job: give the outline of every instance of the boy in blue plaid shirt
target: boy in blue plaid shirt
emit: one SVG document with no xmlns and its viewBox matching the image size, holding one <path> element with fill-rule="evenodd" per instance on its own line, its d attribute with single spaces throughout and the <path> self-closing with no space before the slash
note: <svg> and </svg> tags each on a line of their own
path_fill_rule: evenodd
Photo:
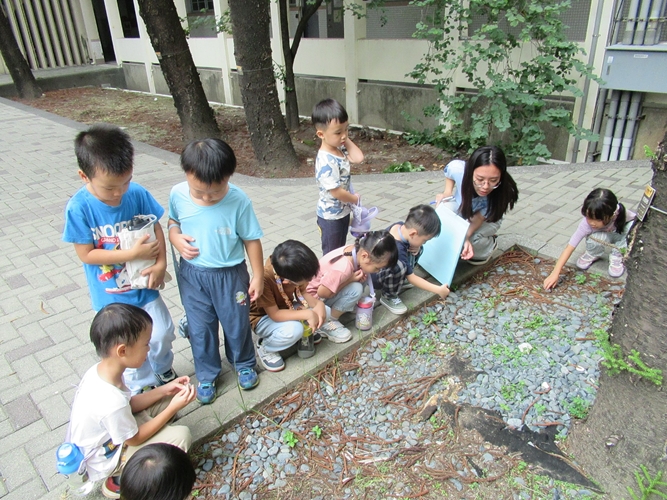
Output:
<svg viewBox="0 0 667 500">
<path fill-rule="evenodd" d="M 414 268 L 423 250 L 422 246 L 427 241 L 439 235 L 441 230 L 441 222 L 433 207 L 426 205 L 419 205 L 411 208 L 405 222 L 398 222 L 386 228 L 396 240 L 399 256 L 398 262 L 395 266 L 383 269 L 373 276 L 373 281 L 376 288 L 382 290 L 381 304 L 398 316 L 407 312 L 407 308 L 398 295 L 405 289 L 415 286 L 424 290 L 437 294 L 442 298 L 446 298 L 450 290 L 446 284 L 440 285 L 434 284 L 414 274 Z"/>
</svg>

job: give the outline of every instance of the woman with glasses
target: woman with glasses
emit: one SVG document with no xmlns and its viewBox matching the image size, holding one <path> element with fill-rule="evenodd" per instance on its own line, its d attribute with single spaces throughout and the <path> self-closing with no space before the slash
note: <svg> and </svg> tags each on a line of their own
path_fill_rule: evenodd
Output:
<svg viewBox="0 0 667 500">
<path fill-rule="evenodd" d="M 460 160 L 453 160 L 445 167 L 444 172 L 446 178 L 444 191 L 436 196 L 436 204 L 444 202 L 456 213 L 470 223 L 461 255 L 461 258 L 473 265 L 480 265 L 488 262 L 497 245 L 496 235 L 505 213 L 513 208 L 518 198 L 518 189 L 516 183 L 507 171 L 506 159 L 502 150 L 495 146 L 483 146 L 474 151 L 467 162 Z"/>
</svg>

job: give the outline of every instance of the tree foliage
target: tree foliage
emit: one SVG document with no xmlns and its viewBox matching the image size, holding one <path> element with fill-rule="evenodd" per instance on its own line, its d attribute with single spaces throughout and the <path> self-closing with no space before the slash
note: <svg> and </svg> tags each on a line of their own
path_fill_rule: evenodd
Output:
<svg viewBox="0 0 667 500">
<path fill-rule="evenodd" d="M 548 97 L 562 95 L 579 97 L 583 94 L 577 86 L 579 77 L 596 79 L 592 68 L 581 61 L 584 50 L 568 38 L 560 16 L 571 4 L 570 0 L 448 0 L 413 0 L 411 4 L 423 7 L 430 14 L 418 25 L 414 37 L 429 40 L 429 51 L 409 75 L 421 83 L 433 83 L 438 94 L 438 103 L 425 109 L 425 114 L 441 119 L 442 124 L 430 133 L 430 141 L 447 140 L 451 143 L 463 143 L 471 150 L 490 142 L 498 143 L 517 164 L 533 164 L 538 157 L 549 158 L 551 154 L 546 145 L 543 124 L 564 128 L 575 137 L 586 140 L 594 139 L 592 133 L 573 124 L 570 111 L 556 101 L 549 102 Z M 477 92 L 453 94 L 456 72 L 461 73 Z"/>
</svg>

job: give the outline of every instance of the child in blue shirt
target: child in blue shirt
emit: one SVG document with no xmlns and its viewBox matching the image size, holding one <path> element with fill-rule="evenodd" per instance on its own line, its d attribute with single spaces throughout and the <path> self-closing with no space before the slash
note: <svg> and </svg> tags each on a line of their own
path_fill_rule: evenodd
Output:
<svg viewBox="0 0 667 500">
<path fill-rule="evenodd" d="M 65 211 L 65 221 L 62 240 L 73 244 L 77 255 L 83 263 L 94 311 L 112 303 L 132 304 L 143 309 L 152 317 L 153 327 L 148 358 L 139 368 L 128 368 L 124 374 L 125 383 L 134 395 L 145 388 L 166 384 L 178 377 L 172 368 L 173 358 L 172 343 L 175 338 L 173 323 L 167 307 L 157 289 L 163 285 L 166 268 L 166 255 L 164 234 L 159 223 L 154 224 L 156 241 L 147 242 L 148 235 L 129 250 L 120 250 L 118 233 L 137 215 L 155 215 L 158 221 L 165 211 L 145 188 L 132 182 L 134 149 L 127 133 L 115 126 L 97 125 L 77 135 L 75 142 L 75 152 L 80 170 L 79 175 L 85 184 L 68 202 Z M 157 261 L 142 273 L 149 276 L 148 289 L 137 289 L 121 286 L 117 281 L 123 274 L 126 262 L 139 259 Z"/>
<path fill-rule="evenodd" d="M 179 283 L 182 300 L 187 317 L 196 373 L 198 381 L 197 398 L 202 404 L 210 404 L 216 399 L 216 381 L 221 371 L 221 361 L 219 349 L 219 322 L 223 328 L 226 357 L 237 372 L 239 386 L 245 390 L 254 388 L 259 382 L 255 369 L 256 361 L 249 319 L 250 302 L 261 296 L 263 289 L 263 254 L 260 239 L 263 234 L 249 199 L 245 192 L 228 182 L 236 167 L 236 159 L 233 151 L 223 140 L 209 139 L 193 141 L 186 146 L 181 156 L 181 165 L 187 181 L 172 187 L 169 203 L 169 239 L 180 254 Z M 254 277 L 250 280 L 245 259 L 246 251 Z"/>
<path fill-rule="evenodd" d="M 364 155 L 348 136 L 348 115 L 343 106 L 333 99 L 327 99 L 318 103 L 313 109 L 312 121 L 322 142 L 315 161 L 316 179 L 319 189 L 319 197 L 317 207 L 317 223 L 321 233 L 322 251 L 324 255 L 335 249 L 345 246 L 350 220 L 351 204 L 358 204 L 361 195 L 351 193 L 350 163 L 362 163 Z"/>
</svg>

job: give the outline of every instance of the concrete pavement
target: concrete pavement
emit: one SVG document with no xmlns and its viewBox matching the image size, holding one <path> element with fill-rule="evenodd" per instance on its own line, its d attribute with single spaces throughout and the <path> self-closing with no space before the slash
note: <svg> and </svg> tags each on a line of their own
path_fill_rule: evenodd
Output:
<svg viewBox="0 0 667 500">
<path fill-rule="evenodd" d="M 60 498 L 64 481 L 55 471 L 55 450 L 64 437 L 75 387 L 86 369 L 98 361 L 87 336 L 92 314 L 84 273 L 71 245 L 60 242 L 65 204 L 81 185 L 73 150 L 73 137 L 86 126 L 0 98 L 0 234 L 3 250 L 0 256 L 0 499 Z M 500 250 L 518 243 L 554 259 L 561 253 L 580 218 L 580 204 L 591 189 L 600 186 L 610 188 L 630 208 L 636 207 L 645 185 L 652 179 L 648 161 L 622 162 L 511 168 L 511 173 L 519 185 L 520 199 L 514 210 L 507 216 L 499 234 Z M 265 257 L 280 242 L 290 238 L 302 240 L 320 254 L 315 212 L 317 193 L 314 179 L 259 179 L 236 175 L 231 180 L 249 194 L 266 236 L 262 239 Z M 302 379 L 323 363 L 353 348 L 363 339 L 359 336 L 352 343 L 335 346 L 325 341 L 318 348 L 318 354 L 309 360 L 287 359 L 287 370 L 274 374 L 262 373 L 260 387 L 250 392 L 239 392 L 229 366 L 225 369 L 216 403 L 204 408 L 193 402 L 183 413 L 181 422 L 191 426 L 195 440 L 201 439 Z M 410 206 L 431 201 L 445 183 L 441 172 L 356 176 L 353 183 L 369 206 L 377 205 L 381 211 L 372 225 L 376 230 L 405 217 Z M 177 155 L 137 143 L 134 180 L 149 189 L 165 208 L 171 186 L 183 180 Z M 174 344 L 176 372 L 192 375 L 194 371 L 189 343 L 179 338 Z M 175 320 L 180 319 L 182 309 L 175 284 L 170 284 L 162 294 Z M 413 307 L 428 299 L 428 295 L 412 289 L 403 298 Z M 381 327 L 397 319 L 383 308 L 376 309 L 375 324 Z M 599 272 L 606 273 L 604 264 L 597 263 Z M 584 250 L 582 244 L 572 261 Z M 472 266 L 460 266 L 464 272 Z"/>
</svg>

